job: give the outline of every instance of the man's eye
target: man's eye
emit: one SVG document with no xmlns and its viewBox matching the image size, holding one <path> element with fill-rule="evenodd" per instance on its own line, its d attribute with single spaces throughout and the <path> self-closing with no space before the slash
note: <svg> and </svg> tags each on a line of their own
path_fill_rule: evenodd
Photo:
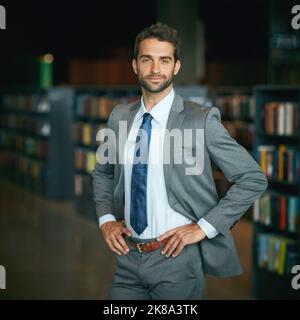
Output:
<svg viewBox="0 0 300 320">
<path fill-rule="evenodd" d="M 165 64 L 169 63 L 169 60 L 163 60 L 161 61 Z"/>
<path fill-rule="evenodd" d="M 146 58 L 141 60 L 143 61 L 141 62 L 148 62 L 150 60 Z"/>
</svg>

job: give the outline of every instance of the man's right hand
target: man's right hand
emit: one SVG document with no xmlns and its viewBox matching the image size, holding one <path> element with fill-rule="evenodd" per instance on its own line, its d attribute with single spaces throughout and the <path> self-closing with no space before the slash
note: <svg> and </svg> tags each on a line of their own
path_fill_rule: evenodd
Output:
<svg viewBox="0 0 300 320">
<path fill-rule="evenodd" d="M 126 227 L 125 227 L 123 223 L 119 221 L 109 221 L 100 226 L 104 239 L 108 245 L 111 250 L 119 255 L 126 254 L 130 251 L 124 239 L 123 234 L 126 234 L 127 236 L 131 236 L 131 231 Z"/>
</svg>

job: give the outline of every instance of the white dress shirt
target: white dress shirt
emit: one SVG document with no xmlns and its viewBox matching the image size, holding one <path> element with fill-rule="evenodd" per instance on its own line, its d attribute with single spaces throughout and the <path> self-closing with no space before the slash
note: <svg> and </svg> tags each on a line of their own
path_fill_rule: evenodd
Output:
<svg viewBox="0 0 300 320">
<path fill-rule="evenodd" d="M 173 88 L 169 94 L 153 107 L 149 113 L 153 116 L 152 125 L 151 138 L 149 148 L 149 152 L 147 180 L 147 219 L 148 225 L 142 234 L 138 235 L 134 230 L 130 224 L 130 211 L 131 177 L 133 158 L 134 154 L 136 137 L 139 129 L 142 123 L 143 114 L 147 112 L 143 100 L 143 96 L 141 99 L 141 106 L 136 115 L 131 128 L 125 145 L 124 152 L 125 206 L 124 211 L 126 225 L 132 233 L 132 237 L 144 239 L 156 238 L 171 229 L 191 223 L 193 221 L 179 213 L 170 207 L 167 196 L 163 168 L 163 140 L 169 114 L 175 96 Z M 204 232 L 208 238 L 213 238 L 218 234 L 217 230 L 202 217 L 197 223 Z M 100 227 L 103 223 L 110 221 L 116 221 L 114 214 L 108 214 L 99 218 Z"/>
</svg>

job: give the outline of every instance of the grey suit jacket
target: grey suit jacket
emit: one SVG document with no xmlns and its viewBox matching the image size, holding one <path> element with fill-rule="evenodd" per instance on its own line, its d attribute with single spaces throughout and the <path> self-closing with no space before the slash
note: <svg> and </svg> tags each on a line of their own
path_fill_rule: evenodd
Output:
<svg viewBox="0 0 300 320">
<path fill-rule="evenodd" d="M 195 222 L 204 217 L 219 233 L 215 238 L 211 239 L 206 238 L 200 243 L 204 272 L 210 275 L 220 277 L 227 277 L 241 274 L 242 270 L 231 232 L 233 226 L 253 203 L 266 189 L 268 184 L 265 176 L 259 166 L 246 150 L 233 139 L 221 123 L 220 113 L 216 107 L 208 108 L 192 102 L 184 101 L 179 95 L 175 95 L 167 123 L 167 129 L 204 129 L 204 142 L 202 148 L 204 155 L 204 167 L 202 173 L 197 175 L 187 175 L 185 170 L 188 165 L 184 163 L 180 164 L 174 163 L 173 147 L 171 143 L 171 164 L 164 164 L 164 174 L 169 204 L 173 209 Z M 124 220 L 124 167 L 121 163 L 111 164 L 101 164 L 97 163 L 93 173 L 94 198 L 98 217 L 108 214 L 114 214 L 118 220 Z M 136 113 L 140 106 L 140 102 L 128 105 L 116 106 L 109 117 L 108 125 L 117 135 L 117 146 L 118 144 L 118 125 L 120 120 L 127 121 L 129 131 Z M 219 199 L 212 174 L 212 161 L 223 171 L 228 180 L 233 183 L 223 198 Z M 193 144 L 187 152 L 193 152 L 195 147 L 195 138 Z M 119 153 L 123 152 L 122 145 L 120 150 L 116 149 L 117 159 Z"/>
</svg>

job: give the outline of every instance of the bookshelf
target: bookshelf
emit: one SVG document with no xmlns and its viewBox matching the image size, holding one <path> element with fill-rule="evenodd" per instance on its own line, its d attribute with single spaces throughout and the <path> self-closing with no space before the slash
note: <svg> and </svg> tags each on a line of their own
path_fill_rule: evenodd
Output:
<svg viewBox="0 0 300 320">
<path fill-rule="evenodd" d="M 54 88 L 46 89 L 25 87 L 23 88 L 7 89 L 2 91 L 0 109 L 1 114 L 0 127 L 0 140 L 1 158 L 0 164 L 2 176 L 12 180 L 33 191 L 50 198 L 70 198 L 72 195 L 72 179 L 73 175 L 72 162 L 72 141 L 71 137 L 72 119 L 72 102 L 71 91 L 66 88 Z"/>
<path fill-rule="evenodd" d="M 255 202 L 253 213 L 253 254 L 252 289 L 254 297 L 260 299 L 300 299 L 300 291 L 292 289 L 291 282 L 295 275 L 291 274 L 291 267 L 300 263 L 300 183 L 300 87 L 290 86 L 259 86 L 254 88 L 256 106 L 254 155 L 269 180 L 269 187 L 262 197 Z"/>
<path fill-rule="evenodd" d="M 117 104 L 127 104 L 138 99 L 140 89 L 134 86 L 118 87 L 73 88 L 74 96 L 74 102 L 73 106 L 74 110 L 73 140 L 74 146 L 74 190 L 75 206 L 76 210 L 80 215 L 97 223 L 97 217 L 94 203 L 92 195 L 93 191 L 92 184 L 92 178 L 91 174 L 96 164 L 96 151 L 100 142 L 96 141 L 96 135 L 99 130 L 106 127 L 106 123 L 110 113 Z"/>
<path fill-rule="evenodd" d="M 229 132 L 232 137 L 250 153 L 252 154 L 253 149 L 254 125 L 255 109 L 254 98 L 252 90 L 252 87 L 242 86 L 227 86 L 221 87 L 211 88 L 211 95 L 215 105 L 220 110 L 222 123 Z M 219 168 L 213 165 L 213 172 L 218 192 L 220 197 L 223 197 L 231 185 Z M 250 218 L 251 214 L 251 207 L 243 217 Z"/>
</svg>

